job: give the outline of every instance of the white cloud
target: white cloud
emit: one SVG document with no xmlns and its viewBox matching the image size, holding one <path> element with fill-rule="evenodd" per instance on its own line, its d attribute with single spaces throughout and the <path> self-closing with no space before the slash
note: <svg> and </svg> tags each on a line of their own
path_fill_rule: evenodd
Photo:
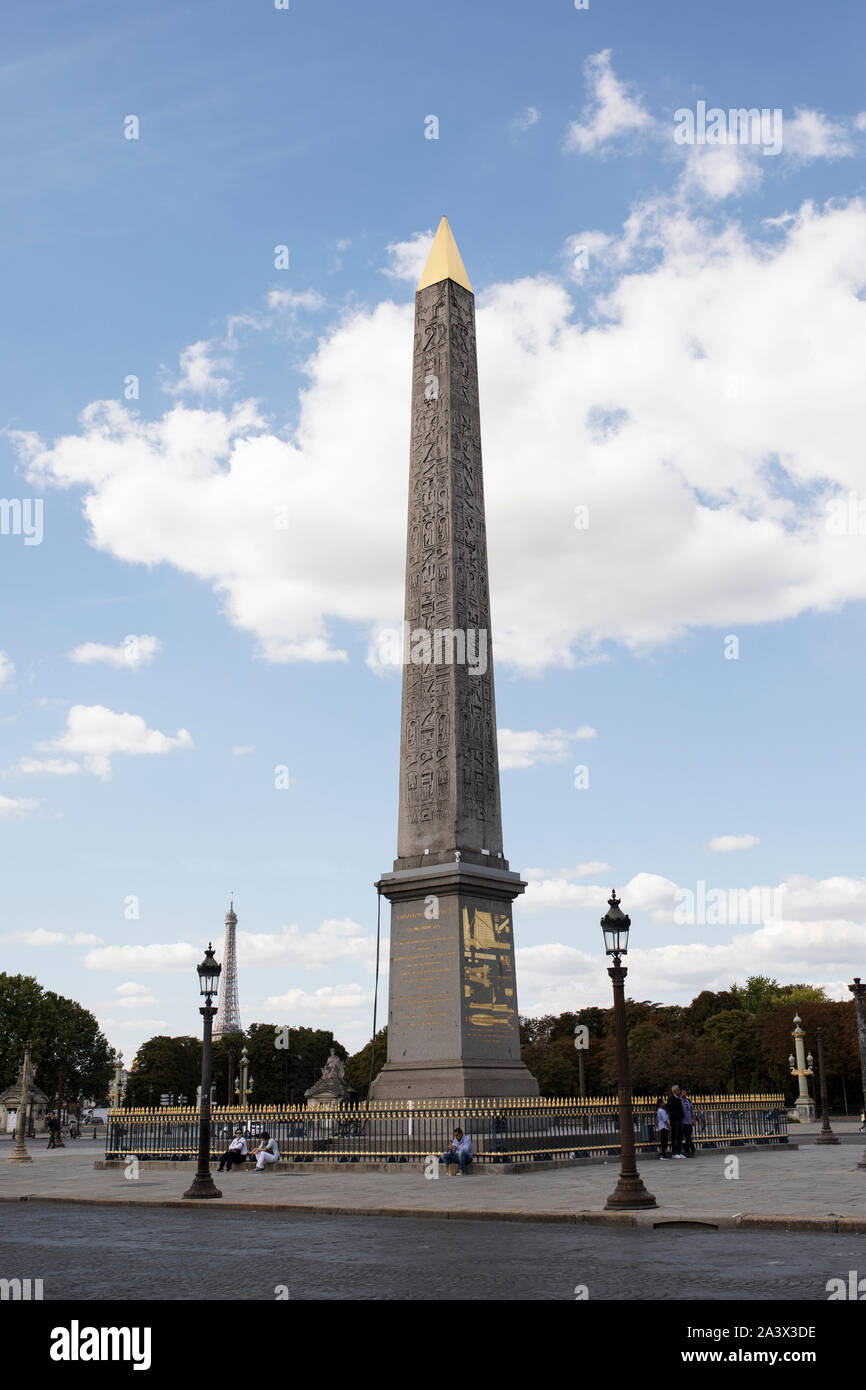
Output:
<svg viewBox="0 0 866 1390">
<path fill-rule="evenodd" d="M 345 985 L 327 986 L 309 993 L 299 989 L 290 989 L 281 995 L 269 996 L 264 1002 L 264 1008 L 283 1012 L 286 1016 L 291 1015 L 293 1021 L 303 1026 L 321 1026 L 321 1022 L 335 1015 L 340 1016 L 349 1011 L 372 1006 L 372 991 L 363 989 L 360 985 L 350 983 Z"/>
<path fill-rule="evenodd" d="M 151 661 L 161 648 L 161 644 L 158 638 L 152 635 L 127 635 L 121 643 L 114 646 L 93 642 L 82 643 L 68 654 L 71 661 L 81 664 L 103 663 L 118 669 L 135 670 Z"/>
<path fill-rule="evenodd" d="M 667 155 L 673 147 L 674 127 L 667 118 L 654 118 L 612 70 L 609 49 L 587 58 L 584 69 L 591 96 L 580 121 L 568 125 L 564 148 L 597 155 L 627 132 L 637 132 L 640 140 L 647 134 L 667 147 Z M 738 128 L 722 130 L 719 144 L 675 144 L 676 155 L 686 162 L 676 191 L 681 199 L 704 198 L 712 202 L 754 191 L 768 169 L 759 158 L 761 143 L 740 142 Z M 817 159 L 835 159 L 855 154 L 852 132 L 866 130 L 866 112 L 852 120 L 836 121 L 815 110 L 795 107 L 793 116 L 785 116 L 778 122 L 781 139 L 779 166 L 787 171 Z"/>
<path fill-rule="evenodd" d="M 369 1040 L 372 1024 L 373 991 L 354 983 L 327 985 L 313 992 L 291 987 L 283 993 L 270 996 L 254 1006 L 254 1017 L 268 1017 L 276 1023 L 317 1028 L 327 1027 L 333 1030 L 343 1044 L 351 1051 L 358 1050 Z M 380 980 L 380 1009 L 387 996 L 387 988 L 383 996 Z"/>
<path fill-rule="evenodd" d="M 130 998 L 136 996 L 150 996 L 150 991 L 149 987 L 135 982 L 126 982 L 117 986 L 115 991 L 117 995 L 126 998 Z"/>
<path fill-rule="evenodd" d="M 589 861 L 575 867 L 572 871 L 575 877 L 579 877 L 603 872 L 609 870 L 611 866 L 603 861 Z"/>
<path fill-rule="evenodd" d="M 551 908 L 606 907 L 611 891 L 610 885 L 579 884 L 572 881 L 580 873 L 596 869 L 597 865 L 586 865 L 574 870 L 561 869 L 556 877 L 544 878 L 540 869 L 533 872 L 538 875 L 530 881 L 521 904 L 522 910 L 532 913 Z M 640 871 L 618 893 L 624 904 L 624 910 L 664 911 L 668 916 L 672 912 L 678 887 L 672 880 L 660 875 Z"/>
<path fill-rule="evenodd" d="M 616 77 L 610 65 L 611 50 L 607 49 L 587 58 L 583 69 L 591 95 L 580 122 L 571 122 L 566 137 L 566 149 L 575 149 L 583 153 L 596 153 L 607 143 L 630 131 L 643 130 L 654 125 L 654 120 L 644 107 L 640 99 L 629 95 L 627 86 Z"/>
<path fill-rule="evenodd" d="M 102 1001 L 89 1006 L 93 1009 L 112 1008 L 133 1009 L 146 1007 L 159 1004 L 159 1000 L 148 987 L 134 983 L 127 983 L 116 986 L 114 999 Z"/>
<path fill-rule="evenodd" d="M 25 817 L 40 804 L 37 799 L 30 798 L 17 798 L 0 795 L 0 819 L 16 819 Z"/>
<path fill-rule="evenodd" d="M 332 273 L 342 268 L 343 262 L 343 253 L 349 249 L 353 244 L 351 239 L 345 238 L 341 238 L 336 241 L 334 254 L 332 259 L 331 270 Z"/>
<path fill-rule="evenodd" d="M 304 933 L 297 924 L 282 927 L 277 933 L 253 933 L 237 931 L 238 965 L 243 968 L 282 966 L 298 969 L 328 969 L 340 962 L 356 961 L 366 966 L 373 962 L 375 951 L 375 937 L 365 934 L 363 927 L 349 919 L 325 919 L 315 930 Z M 84 961 L 86 968 L 139 973 L 177 973 L 195 967 L 200 959 L 200 948 L 188 943 L 179 942 L 168 944 L 110 946 L 89 952 Z M 383 961 L 387 961 L 387 940 L 382 947 Z"/>
<path fill-rule="evenodd" d="M 196 968 L 201 957 L 201 949 L 188 943 L 167 943 L 163 944 L 107 946 L 90 951 L 84 958 L 84 966 L 88 969 L 122 972 L 141 971 L 153 973 L 178 973 Z"/>
<path fill-rule="evenodd" d="M 568 758 L 573 741 L 594 738 L 597 731 L 590 726 L 582 726 L 572 733 L 561 730 L 554 730 L 546 733 L 537 731 L 516 731 L 503 728 L 498 729 L 499 762 L 501 770 L 530 767 L 538 763 L 558 762 Z"/>
<path fill-rule="evenodd" d="M 526 107 L 515 116 L 510 123 L 510 129 L 513 131 L 525 131 L 530 129 L 538 123 L 540 119 L 540 113 L 538 109 L 531 105 Z"/>
<path fill-rule="evenodd" d="M 219 371 L 227 369 L 230 364 L 228 359 L 214 355 L 215 340 L 201 340 L 189 346 L 181 352 L 179 360 L 181 375 L 174 381 L 167 381 L 162 388 L 172 395 L 179 395 L 188 393 L 200 395 L 212 394 L 218 397 L 224 394 L 230 383 L 228 377 L 218 375 Z"/>
<path fill-rule="evenodd" d="M 740 142 L 739 126 L 721 131 L 720 144 L 673 144 L 674 127 L 667 118 L 654 118 L 612 70 L 609 49 L 587 58 L 584 69 L 591 96 L 580 121 L 568 125 L 564 148 L 598 155 L 625 133 L 637 132 L 640 140 L 647 134 L 686 162 L 676 191 L 681 199 L 703 198 L 715 201 L 753 191 L 769 169 L 759 157 L 761 143 Z M 866 130 L 866 112 L 851 120 L 837 121 L 816 110 L 795 107 L 793 116 L 776 117 L 773 108 L 769 109 L 779 129 L 781 144 L 775 151 L 782 154 L 778 166 L 788 171 L 818 159 L 833 160 L 855 154 L 852 132 Z"/>
<path fill-rule="evenodd" d="M 792 875 L 783 883 L 785 917 L 806 921 L 827 918 L 849 918 L 866 923 L 866 880 L 840 876 L 819 880 L 801 875 Z"/>
<path fill-rule="evenodd" d="M 679 193 L 687 198 L 697 194 L 715 201 L 753 191 L 761 181 L 762 169 L 758 159 L 758 151 L 755 147 L 731 144 L 720 146 L 697 145 L 684 148 L 686 162 L 678 187 Z"/>
<path fill-rule="evenodd" d="M 9 934 L 2 939 L 36 947 L 47 946 L 53 946 L 65 943 L 75 946 L 91 946 L 101 944 L 102 938 L 89 933 L 75 933 L 70 937 L 65 933 L 48 931 L 41 928 L 30 931 L 22 931 Z"/>
<path fill-rule="evenodd" d="M 53 932 L 40 928 L 35 930 L 9 933 L 4 938 L 5 940 L 34 947 L 49 947 L 58 945 L 67 941 L 68 939 L 65 933 Z"/>
<path fill-rule="evenodd" d="M 641 871 L 617 891 L 627 911 L 646 911 L 655 923 L 675 922 L 675 908 L 683 915 L 689 900 L 684 895 L 688 893 L 695 899 L 717 892 L 729 897 L 736 893 L 741 901 L 741 910 L 748 910 L 746 921 L 754 919 L 759 905 L 763 920 L 814 922 L 841 920 L 866 924 L 866 880 L 840 876 L 819 880 L 804 875 L 792 875 L 777 885 L 714 883 L 680 885 L 664 875 Z M 597 884 L 575 883 L 575 879 L 592 872 L 603 872 L 609 865 L 593 863 L 560 870 L 554 876 L 537 867 L 524 875 L 529 883 L 520 908 L 532 914 L 547 909 L 594 907 L 606 905 L 610 892 L 609 883 Z M 728 913 L 728 921 L 733 922 L 736 913 Z"/>
<path fill-rule="evenodd" d="M 615 277 L 581 323 L 563 286 L 543 278 L 493 286 L 479 301 L 478 317 L 491 583 L 496 605 L 496 662 L 531 672 L 597 657 L 609 641 L 645 652 L 703 624 L 725 632 L 866 598 L 866 553 L 860 537 L 828 530 L 827 498 L 866 490 L 863 399 L 857 365 L 866 355 L 866 325 L 857 292 L 866 282 L 866 205 L 858 199 L 820 211 L 809 205 L 754 241 L 735 221 L 715 227 L 666 202 L 638 207 L 606 253 Z M 174 409 L 152 424 L 107 401 L 86 408 L 79 433 L 46 446 L 31 434 L 16 439 L 33 481 L 84 490 L 84 511 L 93 545 L 131 563 L 168 563 L 213 585 L 232 623 L 253 634 L 270 661 L 346 659 L 330 642 L 329 623 L 400 625 L 405 538 L 407 356 L 412 334 L 412 306 L 388 303 L 352 314 L 319 341 L 293 442 L 268 433 L 250 402 L 229 412 Z M 588 527 L 574 528 L 577 505 L 588 508 Z M 287 530 L 273 526 L 276 507 L 287 509 Z M 826 449 L 825 419 L 834 421 L 833 450 Z"/>
<path fill-rule="evenodd" d="M 69 710 L 65 732 L 53 740 L 38 745 L 45 751 L 55 750 L 81 755 L 86 769 L 105 780 L 111 777 L 111 756 L 119 754 L 137 756 L 165 754 L 179 748 L 193 747 L 191 737 L 186 729 L 180 729 L 173 737 L 156 730 L 149 729 L 141 716 L 128 713 L 118 713 L 101 706 L 76 705 Z"/>
<path fill-rule="evenodd" d="M 39 759 L 24 756 L 15 765 L 4 772 L 3 776 L 22 775 L 51 775 L 64 776 L 78 773 L 81 769 L 79 764 L 75 761 L 60 759 Z"/>
<path fill-rule="evenodd" d="M 750 834 L 742 835 L 724 835 L 715 837 L 710 840 L 707 847 L 713 851 L 722 853 L 753 848 L 760 843 L 760 838 Z"/>
<path fill-rule="evenodd" d="M 2 687 L 10 685 L 15 672 L 15 668 L 14 664 L 5 651 L 0 651 L 0 687 Z"/>
<path fill-rule="evenodd" d="M 788 982 L 822 983 L 850 977 L 862 959 L 863 925 L 833 920 L 806 924 L 787 920 L 770 922 L 751 931 L 739 932 L 720 944 L 676 943 L 655 947 L 638 947 L 633 926 L 628 954 L 629 990 L 636 997 L 686 1003 L 703 989 L 719 991 L 754 974 L 764 974 Z M 578 1008 L 608 1000 L 610 989 L 602 954 L 558 943 L 517 949 L 518 983 L 521 1013 L 535 1015 Z"/>
<path fill-rule="evenodd" d="M 289 289 L 275 289 L 268 292 L 266 302 L 270 309 L 288 313 L 293 316 L 300 310 L 314 311 L 324 307 L 326 300 L 317 292 L 312 290 L 302 291 L 293 291 Z"/>
<path fill-rule="evenodd" d="M 325 969 L 340 961 L 372 961 L 375 950 L 375 938 L 366 934 L 363 927 L 349 918 L 341 919 L 327 919 L 317 928 L 304 934 L 296 924 L 283 927 L 280 932 L 255 934 L 242 931 L 237 932 L 238 962 L 244 966 L 266 966 L 277 965 L 303 969 Z"/>
<path fill-rule="evenodd" d="M 255 752 L 255 747 L 251 745 L 237 745 L 232 747 L 230 751 L 232 756 L 239 757 L 250 755 Z"/>
<path fill-rule="evenodd" d="M 845 125 L 832 121 L 822 113 L 809 109 L 795 108 L 795 116 L 783 120 L 783 151 L 785 155 L 803 163 L 820 158 L 831 159 L 850 156 L 855 152 Z"/>
<path fill-rule="evenodd" d="M 573 883 L 572 879 L 564 874 L 554 878 L 535 878 L 529 882 L 525 895 L 521 902 L 521 911 L 532 913 L 551 908 L 563 908 L 598 907 L 603 909 L 611 889 L 595 885 Z"/>
<path fill-rule="evenodd" d="M 414 287 L 420 278 L 433 244 L 434 234 L 432 230 L 428 229 L 403 242 L 389 243 L 386 249 L 392 260 L 390 267 L 383 267 L 381 273 L 392 279 L 411 283 Z"/>
</svg>

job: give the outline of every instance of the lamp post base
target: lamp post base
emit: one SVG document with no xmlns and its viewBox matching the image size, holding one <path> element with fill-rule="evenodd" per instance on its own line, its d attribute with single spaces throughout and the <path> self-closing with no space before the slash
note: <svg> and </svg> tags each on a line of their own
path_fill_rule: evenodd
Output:
<svg viewBox="0 0 866 1390">
<path fill-rule="evenodd" d="M 857 1165 L 857 1167 L 862 1169 L 866 1169 L 866 1150 L 864 1150 L 864 1153 Z"/>
<path fill-rule="evenodd" d="M 838 1144 L 841 1140 L 829 1129 L 825 1131 L 823 1130 L 815 1140 L 816 1144 Z"/>
<path fill-rule="evenodd" d="M 24 1147 L 23 1142 L 19 1141 L 14 1152 L 8 1156 L 7 1161 L 10 1162 L 29 1163 L 34 1161 Z"/>
<path fill-rule="evenodd" d="M 658 1205 L 654 1195 L 648 1192 L 639 1174 L 629 1175 L 621 1174 L 616 1187 L 608 1198 L 605 1206 L 605 1210 L 632 1210 L 654 1208 Z"/>
<path fill-rule="evenodd" d="M 222 1192 L 216 1187 L 209 1172 L 205 1175 L 196 1174 L 191 1185 L 183 1194 L 183 1199 L 198 1199 L 221 1198 Z"/>
</svg>

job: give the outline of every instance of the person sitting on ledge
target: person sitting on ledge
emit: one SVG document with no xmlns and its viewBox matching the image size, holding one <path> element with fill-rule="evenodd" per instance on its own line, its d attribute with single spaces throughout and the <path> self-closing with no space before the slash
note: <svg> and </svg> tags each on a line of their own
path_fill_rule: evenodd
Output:
<svg viewBox="0 0 866 1390">
<path fill-rule="evenodd" d="M 441 1161 L 446 1164 L 458 1166 L 460 1176 L 465 1175 L 466 1169 L 471 1163 L 473 1158 L 473 1149 L 471 1140 L 459 1127 L 454 1129 L 454 1139 L 449 1150 L 441 1156 Z"/>
<path fill-rule="evenodd" d="M 238 1164 L 245 1162 L 247 1154 L 247 1147 L 242 1128 L 238 1127 L 235 1132 L 235 1136 L 229 1145 L 225 1153 L 221 1156 L 218 1171 L 222 1172 L 225 1168 L 231 1173 L 233 1163 Z"/>
<path fill-rule="evenodd" d="M 256 1172 L 263 1171 L 264 1165 L 277 1163 L 279 1158 L 279 1152 L 276 1142 L 270 1136 L 268 1132 L 264 1132 L 261 1136 L 261 1141 L 258 1147 L 253 1151 L 253 1155 L 256 1159 Z"/>
</svg>

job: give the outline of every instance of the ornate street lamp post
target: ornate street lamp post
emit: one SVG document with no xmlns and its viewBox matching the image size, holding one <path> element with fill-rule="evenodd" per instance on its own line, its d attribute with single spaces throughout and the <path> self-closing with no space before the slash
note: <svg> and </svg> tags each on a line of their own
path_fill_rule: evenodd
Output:
<svg viewBox="0 0 866 1390">
<path fill-rule="evenodd" d="M 22 1089 L 16 1128 L 17 1130 L 15 1148 L 7 1160 L 11 1162 L 24 1162 L 28 1163 L 33 1161 L 26 1148 L 25 1139 L 30 1092 L 30 1061 L 31 1045 L 29 1041 L 25 1046 L 25 1051 L 21 1079 Z"/>
<path fill-rule="evenodd" d="M 791 1075 L 798 1078 L 799 1094 L 795 1103 L 800 1123 L 811 1122 L 815 1119 L 815 1106 L 808 1089 L 807 1077 L 813 1075 L 811 1053 L 806 1058 L 804 1042 L 805 1034 L 802 1028 L 800 1016 L 795 1014 L 794 1021 L 795 1027 L 793 1033 L 796 1057 L 789 1055 L 789 1067 Z"/>
<path fill-rule="evenodd" d="M 200 990 L 205 1002 L 200 1011 L 204 1020 L 201 1088 L 199 1122 L 199 1138 L 198 1161 L 196 1175 L 189 1189 L 183 1194 L 184 1198 L 217 1198 L 223 1195 L 214 1183 L 210 1171 L 211 1062 L 213 1020 L 218 1009 L 211 1003 L 218 990 L 221 967 L 215 960 L 212 944 L 209 943 L 204 959 L 197 969 L 200 981 Z"/>
<path fill-rule="evenodd" d="M 824 1031 L 821 1027 L 816 1029 L 818 1053 L 819 1078 L 822 1108 L 822 1129 L 815 1143 L 822 1144 L 836 1144 L 840 1142 L 837 1136 L 833 1133 L 830 1125 L 825 1066 L 824 1059 Z"/>
<path fill-rule="evenodd" d="M 620 959 L 627 953 L 630 918 L 621 912 L 616 894 L 612 889 L 608 912 L 601 920 L 605 942 L 606 954 L 613 957 L 613 966 L 607 969 L 613 985 L 618 1078 L 618 1091 L 621 1149 L 621 1172 L 615 1189 L 606 1201 L 606 1209 L 621 1210 L 652 1208 L 658 1206 L 655 1197 L 646 1190 L 636 1167 L 630 1070 L 628 1052 L 624 989 L 627 972 Z"/>
<path fill-rule="evenodd" d="M 249 1060 L 246 1046 L 244 1046 L 241 1053 L 241 1065 L 239 1104 L 244 1109 L 249 1108 L 249 1097 L 252 1093 L 253 1085 L 252 1079 L 249 1074 Z"/>
<path fill-rule="evenodd" d="M 866 988 L 861 982 L 860 977 L 854 977 L 854 983 L 848 986 L 854 998 L 855 1011 L 859 1049 L 863 1098 L 861 1110 L 866 1117 L 866 1006 L 864 1006 L 864 996 Z M 866 1168 L 866 1149 L 857 1166 L 861 1168 Z"/>
</svg>

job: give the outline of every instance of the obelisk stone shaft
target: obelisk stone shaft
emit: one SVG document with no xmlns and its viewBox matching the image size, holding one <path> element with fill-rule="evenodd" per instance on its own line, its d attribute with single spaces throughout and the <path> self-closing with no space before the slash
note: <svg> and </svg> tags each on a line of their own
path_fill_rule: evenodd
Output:
<svg viewBox="0 0 866 1390">
<path fill-rule="evenodd" d="M 398 858 L 378 886 L 392 904 L 388 1061 L 370 1091 L 375 1098 L 442 1098 L 531 1096 L 539 1090 L 520 1058 L 511 904 L 526 886 L 503 859 L 473 294 L 444 218 L 416 297 L 413 370 L 398 837 Z"/>
<path fill-rule="evenodd" d="M 419 291 L 416 297 L 405 617 L 409 648 L 404 666 L 398 853 L 395 870 L 455 860 L 455 853 L 480 864 L 483 856 L 501 867 L 502 844 L 485 522 L 473 294 L 449 278 Z M 424 633 L 428 634 L 432 661 L 424 662 Z"/>
</svg>

